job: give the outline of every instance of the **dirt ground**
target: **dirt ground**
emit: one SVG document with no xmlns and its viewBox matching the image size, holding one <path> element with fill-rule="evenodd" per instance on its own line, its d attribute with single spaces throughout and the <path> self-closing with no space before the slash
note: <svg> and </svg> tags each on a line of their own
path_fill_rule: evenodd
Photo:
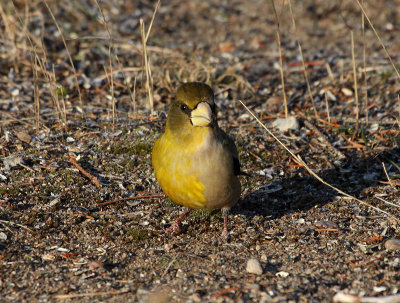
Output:
<svg viewBox="0 0 400 303">
<path fill-rule="evenodd" d="M 374 32 L 362 14 L 357 1 L 275 1 L 275 15 L 272 1 L 161 1 L 147 38 L 146 49 L 152 80 L 147 82 L 140 19 L 146 36 L 156 5 L 155 1 L 38 1 L 13 0 L 0 3 L 0 302 L 330 302 L 339 298 L 338 294 L 355 295 L 346 302 L 361 302 L 368 297 L 400 296 L 399 190 L 400 182 L 400 80 Z M 230 239 L 225 243 L 218 240 L 223 227 L 221 212 L 195 211 L 183 221 L 182 233 L 171 237 L 163 232 L 183 210 L 164 196 L 155 179 L 151 165 L 151 148 L 164 128 L 168 107 L 180 82 L 201 81 L 213 86 L 219 111 L 219 125 L 235 139 L 244 172 L 251 176 L 240 176 L 243 190 L 239 203 L 232 208 L 229 219 Z M 365 1 L 365 11 L 395 64 L 399 67 L 400 41 L 400 1 Z M 318 181 L 254 120 L 238 100 L 242 100 L 276 136 L 326 182 L 353 197 L 349 197 Z M 287 131 L 279 131 L 272 123 L 285 114 L 284 99 L 289 113 L 299 124 Z M 312 100 L 305 79 L 299 43 L 303 53 Z M 278 17 L 282 56 L 277 45 L 277 17 Z M 256 271 L 247 267 L 249 259 L 256 259 Z M 153 116 L 147 83 L 152 91 L 154 106 Z M 284 96 L 281 82 L 280 58 L 283 64 Z M 353 69 L 357 71 L 357 91 Z"/>
</svg>

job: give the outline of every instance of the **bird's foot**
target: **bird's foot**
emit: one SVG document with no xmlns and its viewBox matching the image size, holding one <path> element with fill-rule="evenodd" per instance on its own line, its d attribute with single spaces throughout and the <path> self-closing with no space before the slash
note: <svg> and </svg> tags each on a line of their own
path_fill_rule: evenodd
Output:
<svg viewBox="0 0 400 303">
<path fill-rule="evenodd" d="M 227 229 L 224 229 L 222 233 L 218 238 L 219 241 L 223 242 L 227 242 L 229 238 L 229 234 Z"/>
<path fill-rule="evenodd" d="M 164 230 L 164 232 L 168 235 L 172 235 L 180 233 L 180 227 L 178 222 L 174 222 L 170 227 Z"/>
</svg>

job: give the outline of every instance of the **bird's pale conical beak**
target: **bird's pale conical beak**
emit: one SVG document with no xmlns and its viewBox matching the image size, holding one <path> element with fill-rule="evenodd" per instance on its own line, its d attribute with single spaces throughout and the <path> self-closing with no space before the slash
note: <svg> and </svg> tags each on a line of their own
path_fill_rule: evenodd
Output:
<svg viewBox="0 0 400 303">
<path fill-rule="evenodd" d="M 202 102 L 197 105 L 197 106 L 191 113 L 191 121 L 194 126 L 200 126 L 204 127 L 205 126 L 209 126 L 212 122 L 212 111 L 210 105 L 206 102 Z"/>
</svg>

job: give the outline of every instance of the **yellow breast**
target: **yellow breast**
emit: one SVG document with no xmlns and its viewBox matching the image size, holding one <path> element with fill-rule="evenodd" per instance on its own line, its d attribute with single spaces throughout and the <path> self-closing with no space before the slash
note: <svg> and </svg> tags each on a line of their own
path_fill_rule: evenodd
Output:
<svg viewBox="0 0 400 303">
<path fill-rule="evenodd" d="M 199 181 L 199 166 L 199 162 L 195 155 L 202 147 L 207 136 L 207 128 L 200 128 L 193 140 L 187 138 L 178 140 L 167 132 L 158 139 L 153 148 L 152 161 L 156 177 L 161 187 L 168 197 L 176 203 L 186 207 L 195 209 L 204 208 L 206 203 L 206 199 L 204 193 L 205 188 L 203 183 Z"/>
</svg>

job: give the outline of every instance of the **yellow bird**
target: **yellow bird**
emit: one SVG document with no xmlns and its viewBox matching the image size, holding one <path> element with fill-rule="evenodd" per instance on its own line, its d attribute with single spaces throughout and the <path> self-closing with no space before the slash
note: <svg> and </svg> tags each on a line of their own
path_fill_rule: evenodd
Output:
<svg viewBox="0 0 400 303">
<path fill-rule="evenodd" d="M 171 233 L 179 232 L 179 224 L 190 209 L 221 209 L 224 217 L 224 228 L 221 239 L 228 240 L 227 217 L 229 210 L 240 198 L 241 190 L 240 182 L 237 176 L 240 172 L 240 164 L 236 147 L 233 141 L 218 125 L 213 91 L 207 84 L 196 82 L 183 84 L 177 91 L 176 98 L 168 114 L 165 131 L 158 139 L 153 147 L 152 162 L 156 178 L 163 190 L 171 200 L 180 205 L 185 206 L 185 210 L 166 232 Z"/>
</svg>

